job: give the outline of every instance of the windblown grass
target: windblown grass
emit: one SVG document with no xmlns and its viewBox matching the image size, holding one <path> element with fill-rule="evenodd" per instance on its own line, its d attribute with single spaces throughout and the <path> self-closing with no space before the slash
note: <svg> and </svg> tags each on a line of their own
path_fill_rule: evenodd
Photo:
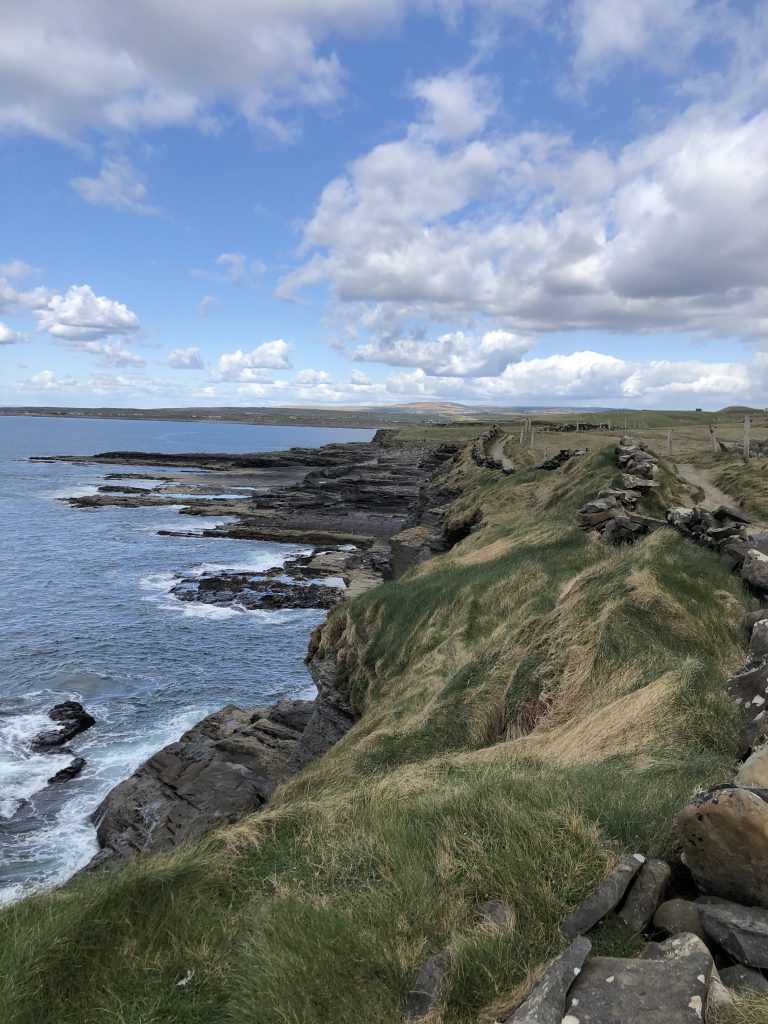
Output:
<svg viewBox="0 0 768 1024">
<path fill-rule="evenodd" d="M 478 514 L 483 524 L 453 550 L 333 611 L 319 641 L 319 652 L 339 656 L 339 679 L 364 717 L 338 746 L 279 791 L 269 809 L 172 856 L 143 860 L 123 872 L 80 879 L 59 893 L 30 899 L 0 915 L 0 1005 L 7 1024 L 208 1024 L 395 1024 L 420 963 L 450 943 L 455 955 L 446 996 L 433 1021 L 457 1024 L 496 1019 L 529 986 L 542 962 L 562 947 L 558 924 L 624 851 L 669 856 L 674 845 L 673 816 L 694 790 L 729 776 L 738 728 L 722 682 L 744 657 L 743 615 L 754 604 L 717 558 L 665 529 L 636 547 L 612 551 L 574 526 L 577 507 L 617 476 L 612 454 L 602 451 L 548 475 L 526 467 L 513 477 L 479 469 L 463 456 L 450 483 L 463 489 L 451 512 L 457 523 Z M 477 927 L 477 911 L 488 898 L 504 899 L 515 910 L 515 926 L 499 931 Z M 599 937 L 601 952 L 626 953 L 629 937 L 607 928 Z M 665 468 L 659 500 L 675 499 L 676 477 Z M 531 462 L 530 453 L 512 451 L 520 467 Z M 190 984 L 176 985 L 193 968 Z"/>
</svg>

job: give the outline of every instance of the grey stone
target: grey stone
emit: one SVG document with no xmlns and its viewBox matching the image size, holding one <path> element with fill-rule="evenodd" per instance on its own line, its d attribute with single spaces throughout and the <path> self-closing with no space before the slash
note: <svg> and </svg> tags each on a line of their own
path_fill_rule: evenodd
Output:
<svg viewBox="0 0 768 1024">
<path fill-rule="evenodd" d="M 749 907 L 732 903 L 718 903 L 716 904 L 700 904 L 699 909 L 702 926 L 709 939 L 717 944 L 734 959 L 750 967 L 768 967 L 768 910 L 756 907 Z"/>
<path fill-rule="evenodd" d="M 768 907 L 768 806 L 758 793 L 739 787 L 722 787 L 700 794 L 678 814 L 678 825 L 684 860 L 701 890 L 706 893 L 747 904 Z"/>
<path fill-rule="evenodd" d="M 736 785 L 743 787 L 768 787 L 768 745 L 764 744 L 756 749 L 742 765 L 734 780 Z"/>
<path fill-rule="evenodd" d="M 506 904 L 501 901 L 495 900 L 490 900 L 483 905 L 478 916 L 478 923 L 482 926 L 501 928 L 509 928 L 515 923 L 515 913 Z"/>
<path fill-rule="evenodd" d="M 656 859 L 649 859 L 643 865 L 632 885 L 622 907 L 619 912 L 619 917 L 637 933 L 644 931 L 650 922 L 662 898 L 671 875 L 671 869 L 667 863 Z"/>
<path fill-rule="evenodd" d="M 689 526 L 694 514 L 694 509 L 683 507 L 675 507 L 668 510 L 666 514 L 667 521 L 672 525 L 683 532 L 687 532 Z"/>
<path fill-rule="evenodd" d="M 768 993 L 768 981 L 760 971 L 740 964 L 723 968 L 719 971 L 722 982 L 730 989 L 736 992 L 752 992 Z"/>
<path fill-rule="evenodd" d="M 571 939 L 578 935 L 585 933 L 616 907 L 624 895 L 630 883 L 645 862 L 645 858 L 639 854 L 634 854 L 618 863 L 607 877 L 565 920 L 561 926 L 561 932 L 567 938 Z"/>
<path fill-rule="evenodd" d="M 578 976 L 586 958 L 591 949 L 591 943 L 585 938 L 580 936 L 574 940 L 566 950 L 552 961 L 546 969 L 542 978 L 526 1001 L 507 1019 L 506 1024 L 560 1024 L 563 1018 L 566 1000 L 569 990 Z"/>
<path fill-rule="evenodd" d="M 712 511 L 713 518 L 720 520 L 730 520 L 734 522 L 748 525 L 752 525 L 752 520 L 741 511 L 729 506 L 721 505 Z"/>
<path fill-rule="evenodd" d="M 762 709 L 766 702 L 766 695 L 768 695 L 768 662 L 751 668 L 744 667 L 739 673 L 727 682 L 726 687 L 729 694 L 745 708 L 755 707 L 755 711 Z"/>
<path fill-rule="evenodd" d="M 408 996 L 404 1016 L 404 1020 L 417 1020 L 425 1016 L 440 1003 L 445 990 L 447 979 L 453 960 L 453 955 L 450 949 L 446 949 L 426 961 L 420 971 Z"/>
<path fill-rule="evenodd" d="M 569 993 L 567 1004 L 567 1016 L 563 1018 L 563 1024 L 678 1024 L 701 1024 L 709 990 L 713 963 L 710 954 L 696 936 L 681 936 L 674 940 L 675 946 L 670 951 L 661 946 L 662 956 L 652 959 L 628 959 L 597 957 L 588 961 Z"/>
<path fill-rule="evenodd" d="M 750 634 L 752 630 L 757 623 L 768 619 L 768 609 L 763 608 L 749 614 L 745 619 L 745 627 Z"/>
<path fill-rule="evenodd" d="M 761 620 L 754 625 L 751 634 L 749 648 L 749 658 L 755 660 L 768 659 L 768 620 Z"/>
<path fill-rule="evenodd" d="M 660 904 L 653 917 L 653 926 L 672 935 L 688 933 L 703 937 L 697 904 L 681 899 L 673 899 Z"/>
<path fill-rule="evenodd" d="M 752 546 L 747 552 L 741 570 L 742 579 L 757 591 L 768 592 L 768 556 Z"/>
</svg>

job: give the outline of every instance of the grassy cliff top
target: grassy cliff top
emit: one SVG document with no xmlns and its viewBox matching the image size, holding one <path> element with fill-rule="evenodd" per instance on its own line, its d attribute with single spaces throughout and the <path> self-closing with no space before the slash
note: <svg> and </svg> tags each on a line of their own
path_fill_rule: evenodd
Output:
<svg viewBox="0 0 768 1024">
<path fill-rule="evenodd" d="M 279 791 L 270 808 L 175 854 L 139 860 L 124 871 L 81 878 L 57 893 L 35 897 L 4 911 L 0 919 L 0 1008 L 7 1024 L 394 1024 L 400 1020 L 406 994 L 423 959 L 451 944 L 455 955 L 444 1006 L 434 1021 L 455 1024 L 499 1019 L 541 962 L 563 947 L 557 926 L 623 852 L 672 855 L 674 814 L 696 789 L 726 779 L 732 770 L 738 724 L 723 681 L 744 659 L 743 617 L 755 603 L 713 554 L 664 529 L 631 548 L 609 549 L 575 527 L 577 508 L 619 477 L 608 438 L 584 435 L 593 453 L 549 474 L 532 468 L 540 454 L 506 443 L 520 470 L 514 477 L 479 468 L 462 452 L 449 483 L 461 492 L 450 512 L 452 525 L 478 520 L 483 524 L 450 551 L 334 610 L 316 643 L 317 655 L 335 660 L 338 683 L 363 714 L 359 723 L 332 751 Z M 475 927 L 478 908 L 488 899 L 502 899 L 515 910 L 515 926 L 498 931 Z M 658 505 L 684 503 L 691 493 L 669 465 L 663 465 Z M 632 937 L 613 929 L 597 933 L 596 952 L 631 951 Z M 572 434 L 550 440 L 551 449 L 573 445 Z"/>
</svg>

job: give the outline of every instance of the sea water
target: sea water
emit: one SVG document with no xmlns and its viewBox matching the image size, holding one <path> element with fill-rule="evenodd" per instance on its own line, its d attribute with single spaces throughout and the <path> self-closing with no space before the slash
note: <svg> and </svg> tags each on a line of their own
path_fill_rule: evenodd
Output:
<svg viewBox="0 0 768 1024">
<path fill-rule="evenodd" d="M 196 536 L 158 536 L 158 530 L 199 531 L 221 519 L 179 516 L 179 507 L 74 509 L 60 498 L 89 494 L 121 467 L 27 462 L 30 455 L 85 454 L 118 450 L 166 452 L 256 452 L 370 439 L 372 431 L 231 424 L 104 420 L 14 416 L 0 418 L 0 765 L 0 904 L 63 882 L 88 861 L 98 849 L 89 815 L 108 791 L 151 755 L 209 713 L 229 703 L 251 706 L 315 693 L 303 661 L 310 633 L 326 614 L 320 610 L 248 611 L 177 601 L 169 592 L 178 577 L 219 570 L 247 571 L 275 566 L 309 547 Z M 29 742 L 40 729 L 52 727 L 46 710 L 63 700 L 79 700 L 96 719 L 96 725 L 70 742 L 73 754 L 33 754 Z M 86 757 L 87 767 L 74 780 L 48 787 L 46 781 L 75 755 Z M 131 465 L 125 471 L 153 473 L 159 470 Z M 142 486 L 142 481 L 126 480 L 127 486 Z"/>
</svg>

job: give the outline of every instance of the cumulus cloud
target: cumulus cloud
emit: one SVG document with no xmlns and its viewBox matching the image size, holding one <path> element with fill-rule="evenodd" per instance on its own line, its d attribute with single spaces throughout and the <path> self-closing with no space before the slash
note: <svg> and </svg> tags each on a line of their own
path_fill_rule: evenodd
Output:
<svg viewBox="0 0 768 1024">
<path fill-rule="evenodd" d="M 768 207 L 768 112 L 697 102 L 660 128 L 615 152 L 580 146 L 565 136 L 532 131 L 505 136 L 496 132 L 449 143 L 431 136 L 423 121 L 415 121 L 401 139 L 377 146 L 350 164 L 345 174 L 328 183 L 304 232 L 304 261 L 281 281 L 279 293 L 290 298 L 306 287 L 326 282 L 336 300 L 336 317 L 352 331 L 372 332 L 371 351 L 392 347 L 391 338 L 425 335 L 430 324 L 491 322 L 497 328 L 523 335 L 580 329 L 633 333 L 671 331 L 768 341 L 768 219 L 754 214 Z"/>
<path fill-rule="evenodd" d="M 412 87 L 413 96 L 423 101 L 428 106 L 425 127 L 426 133 L 436 139 L 448 141 L 456 141 L 481 133 L 497 106 L 497 100 L 488 81 L 483 78 L 460 70 L 446 75 L 417 80 Z"/>
<path fill-rule="evenodd" d="M 643 59 L 656 64 L 667 64 L 688 54 L 706 33 L 711 23 L 711 10 L 696 0 L 633 0 L 632 4 L 621 0 L 575 0 L 572 9 L 572 19 L 576 43 L 574 69 L 583 78 L 604 77 L 615 63 L 630 59 Z"/>
<path fill-rule="evenodd" d="M 36 311 L 39 330 L 44 331 L 59 339 L 70 342 L 99 341 L 111 335 L 130 336 L 140 330 L 139 317 L 124 304 L 103 296 L 97 296 L 89 285 L 73 285 L 63 294 L 53 294 L 45 306 Z"/>
<path fill-rule="evenodd" d="M 192 370 L 204 369 L 205 365 L 199 348 L 195 347 L 191 347 L 186 349 L 179 348 L 173 349 L 166 361 L 169 366 L 175 369 Z"/>
<path fill-rule="evenodd" d="M 128 211 L 145 215 L 159 215 L 159 209 L 146 203 L 147 188 L 144 180 L 125 156 L 106 157 L 97 177 L 82 176 L 71 179 L 70 183 L 75 192 L 85 201 L 94 205 L 105 206 L 120 211 Z"/>
<path fill-rule="evenodd" d="M 395 24 L 409 8 L 443 7 L 428 0 L 336 0 L 331 4 L 317 4 L 316 0 L 262 0 L 258 3 L 223 0 L 214 5 L 196 0 L 190 3 L 95 4 L 89 0 L 32 0 L 5 8 L 0 50 L 0 66 L 3 70 L 3 92 L 0 104 L 0 131 L 32 132 L 56 139 L 67 139 L 87 128 L 131 130 L 181 124 L 209 126 L 218 103 L 232 104 L 246 120 L 284 135 L 288 132 L 275 115 L 286 103 L 316 106 L 334 101 L 340 95 L 342 70 L 334 51 L 320 49 L 331 34 L 354 35 Z"/>
<path fill-rule="evenodd" d="M 440 376 L 478 377 L 501 372 L 510 363 L 518 360 L 533 347 L 534 341 L 501 329 L 487 332 L 479 337 L 460 331 L 443 334 L 435 340 L 412 339 L 378 340 L 354 348 L 353 359 L 360 361 L 387 363 L 398 366 L 419 366 L 429 374 Z"/>
<path fill-rule="evenodd" d="M 716 406 L 728 401 L 738 400 L 762 402 L 768 382 L 768 353 L 759 353 L 747 363 L 666 360 L 634 361 L 592 351 L 579 351 L 567 355 L 557 354 L 545 357 L 525 359 L 508 366 L 501 374 L 467 381 L 459 377 L 436 377 L 418 369 L 408 373 L 391 375 L 386 387 L 392 393 L 414 397 L 450 397 L 467 401 L 505 404 L 546 403 L 628 405 L 674 406 L 682 401 L 710 403 Z"/>
<path fill-rule="evenodd" d="M 264 379 L 263 370 L 290 368 L 289 354 L 290 344 L 282 339 L 276 339 L 257 346 L 248 353 L 239 349 L 232 353 L 223 354 L 218 360 L 218 376 L 220 380 L 246 382 L 260 381 Z"/>
<path fill-rule="evenodd" d="M 0 345 L 7 345 L 29 341 L 29 335 L 25 333 L 13 329 L 8 325 L 0 321 Z"/>
</svg>

